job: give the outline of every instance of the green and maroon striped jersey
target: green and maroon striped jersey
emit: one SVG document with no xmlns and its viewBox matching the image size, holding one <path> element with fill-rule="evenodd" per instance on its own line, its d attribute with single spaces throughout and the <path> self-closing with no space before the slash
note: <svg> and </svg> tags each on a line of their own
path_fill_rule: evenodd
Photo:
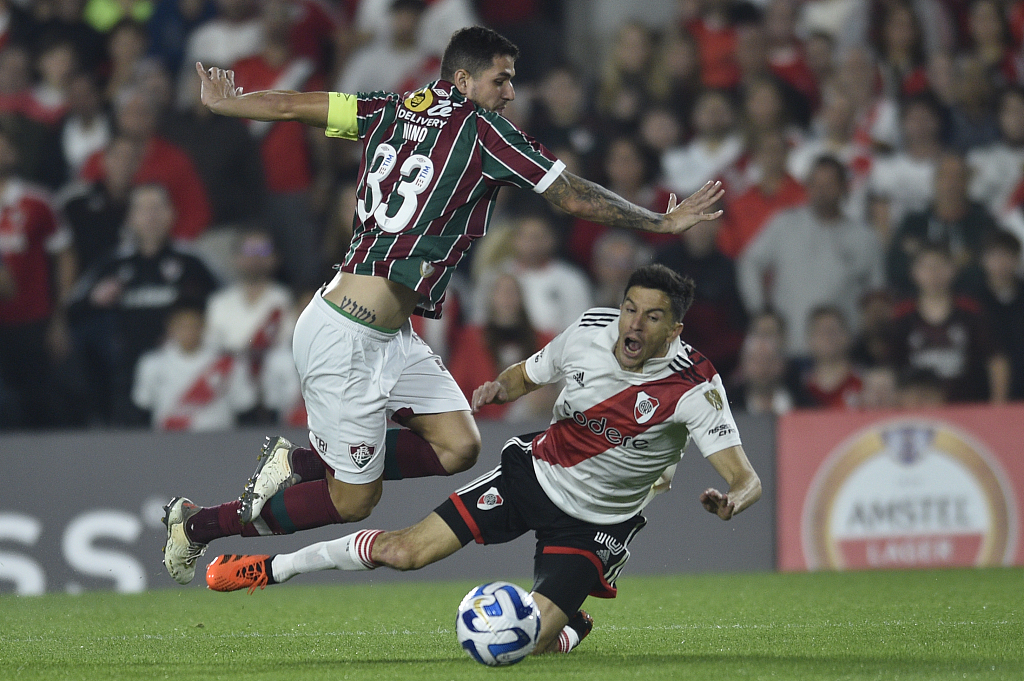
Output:
<svg viewBox="0 0 1024 681">
<path fill-rule="evenodd" d="M 517 186 L 543 193 L 565 168 L 548 150 L 497 113 L 485 111 L 461 95 L 451 83 L 440 80 L 412 93 L 360 93 L 357 97 L 358 136 L 365 146 L 360 168 L 353 240 L 340 271 L 388 278 L 421 293 L 422 301 L 415 314 L 439 318 L 447 285 L 454 270 L 472 241 L 484 235 L 500 186 Z"/>
</svg>

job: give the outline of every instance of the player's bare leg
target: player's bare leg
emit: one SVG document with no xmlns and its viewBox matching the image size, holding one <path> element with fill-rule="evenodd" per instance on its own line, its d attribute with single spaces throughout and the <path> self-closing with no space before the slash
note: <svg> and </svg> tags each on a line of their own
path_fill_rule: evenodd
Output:
<svg viewBox="0 0 1024 681">
<path fill-rule="evenodd" d="M 449 556 L 461 549 L 462 545 L 452 530 L 437 513 L 432 513 L 417 524 L 402 530 L 382 533 L 377 538 L 372 549 L 371 557 L 374 563 L 402 571 L 419 569 Z"/>
<path fill-rule="evenodd" d="M 207 569 L 207 584 L 212 590 L 229 591 L 248 589 L 252 593 L 256 588 L 285 581 L 299 574 L 334 569 L 349 571 L 369 570 L 383 565 L 399 570 L 416 570 L 457 552 L 462 546 L 454 533 L 436 513 L 431 513 L 423 521 L 403 530 L 384 532 L 377 530 L 362 530 L 338 539 L 314 544 L 292 553 L 273 556 L 263 555 L 223 555 L 216 558 Z"/>
<path fill-rule="evenodd" d="M 381 498 L 383 487 L 381 478 L 369 483 L 355 484 L 338 480 L 327 470 L 326 478 L 331 500 L 342 522 L 353 522 L 365 519 L 371 514 L 373 509 Z"/>
<path fill-rule="evenodd" d="M 434 414 L 411 415 L 402 419 L 402 424 L 426 441 L 433 449 L 440 464 L 449 475 L 467 470 L 475 464 L 481 451 L 481 438 L 474 419 L 470 411 L 453 411 Z"/>
<path fill-rule="evenodd" d="M 594 622 L 585 611 L 579 611 L 571 618 L 548 598 L 537 592 L 530 593 L 541 612 L 541 631 L 533 654 L 538 655 L 547 653 L 568 652 L 577 646 L 591 631 Z"/>
</svg>

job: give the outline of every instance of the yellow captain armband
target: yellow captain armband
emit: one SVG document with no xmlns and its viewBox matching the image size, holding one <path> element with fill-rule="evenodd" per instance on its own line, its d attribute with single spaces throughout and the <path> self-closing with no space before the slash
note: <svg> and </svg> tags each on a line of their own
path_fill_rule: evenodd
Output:
<svg viewBox="0 0 1024 681">
<path fill-rule="evenodd" d="M 358 98 L 354 95 L 344 93 L 330 92 L 327 125 L 325 132 L 325 136 L 354 140 L 358 140 L 357 104 Z"/>
</svg>

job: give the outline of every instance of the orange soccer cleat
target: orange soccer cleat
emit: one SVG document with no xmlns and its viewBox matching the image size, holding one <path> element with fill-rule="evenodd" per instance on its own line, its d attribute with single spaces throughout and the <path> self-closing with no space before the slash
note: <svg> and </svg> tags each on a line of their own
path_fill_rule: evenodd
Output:
<svg viewBox="0 0 1024 681">
<path fill-rule="evenodd" d="M 209 564 L 206 573 L 206 580 L 209 589 L 224 592 L 236 591 L 247 588 L 250 595 L 258 588 L 263 589 L 270 583 L 269 578 L 269 555 L 220 555 Z"/>
</svg>

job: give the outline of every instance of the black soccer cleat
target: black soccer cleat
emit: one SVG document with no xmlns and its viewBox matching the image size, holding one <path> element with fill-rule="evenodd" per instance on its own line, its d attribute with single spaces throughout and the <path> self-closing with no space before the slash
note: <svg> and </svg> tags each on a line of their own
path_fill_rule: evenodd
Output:
<svg viewBox="0 0 1024 681">
<path fill-rule="evenodd" d="M 570 617 L 567 625 L 576 632 L 579 638 L 580 642 L 592 631 L 594 624 L 593 619 L 585 610 L 580 610 Z"/>
</svg>

